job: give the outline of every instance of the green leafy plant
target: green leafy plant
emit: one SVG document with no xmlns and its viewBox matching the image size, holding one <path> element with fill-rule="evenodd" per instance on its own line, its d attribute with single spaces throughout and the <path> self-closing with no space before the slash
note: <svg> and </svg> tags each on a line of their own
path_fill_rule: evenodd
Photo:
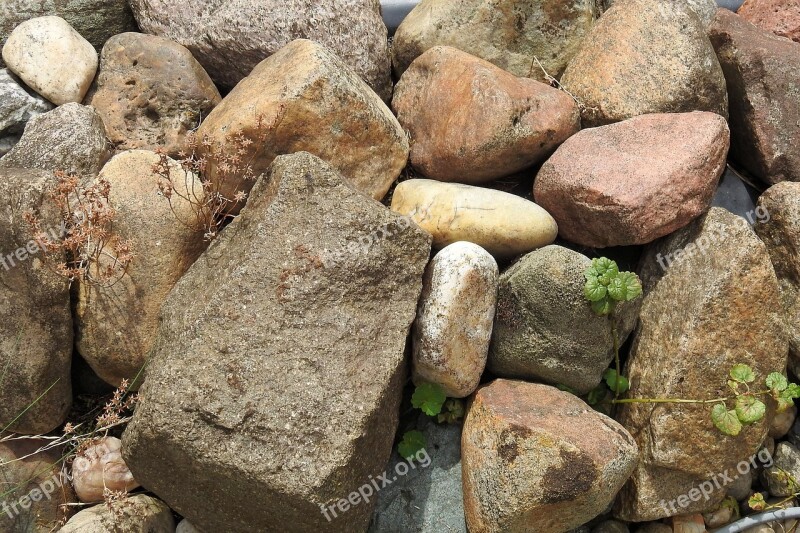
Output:
<svg viewBox="0 0 800 533">
<path fill-rule="evenodd" d="M 446 400 L 446 396 L 440 385 L 429 383 L 424 383 L 417 386 L 411 400 L 413 407 L 420 409 L 429 416 L 435 416 L 439 414 Z"/>
<path fill-rule="evenodd" d="M 438 423 L 455 423 L 464 417 L 464 406 L 462 401 L 454 398 L 448 399 L 442 387 L 434 383 L 420 383 L 415 389 L 411 399 L 413 408 L 419 409 L 428 416 L 437 417 Z M 424 434 L 417 430 L 405 431 L 402 439 L 398 445 L 398 452 L 402 457 L 409 459 L 426 446 Z"/>
<path fill-rule="evenodd" d="M 424 435 L 421 431 L 415 430 L 411 430 L 404 433 L 402 440 L 398 445 L 398 451 L 401 456 L 409 461 L 413 457 L 426 446 L 426 440 Z"/>
</svg>

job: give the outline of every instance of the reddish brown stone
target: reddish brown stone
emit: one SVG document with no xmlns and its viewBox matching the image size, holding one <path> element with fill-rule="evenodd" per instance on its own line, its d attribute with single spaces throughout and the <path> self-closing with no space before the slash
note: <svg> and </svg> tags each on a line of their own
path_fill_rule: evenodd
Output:
<svg viewBox="0 0 800 533">
<path fill-rule="evenodd" d="M 800 42 L 800 0 L 746 0 L 737 12 L 744 19 L 765 30 L 770 31 L 780 36 L 789 38 L 796 42 Z"/>
<path fill-rule="evenodd" d="M 579 244 L 594 247 L 630 245 L 647 243 L 681 228 L 708 209 L 719 178 L 724 168 L 729 145 L 729 131 L 724 119 L 717 114 L 705 112 L 645 115 L 607 126 L 584 130 L 566 141 L 542 167 L 534 184 L 535 200 L 556 219 L 561 237 Z"/>
</svg>

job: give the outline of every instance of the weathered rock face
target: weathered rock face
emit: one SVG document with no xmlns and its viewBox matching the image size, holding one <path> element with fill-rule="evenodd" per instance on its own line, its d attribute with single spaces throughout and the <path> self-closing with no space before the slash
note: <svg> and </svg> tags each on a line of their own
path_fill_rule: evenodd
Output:
<svg viewBox="0 0 800 533">
<path fill-rule="evenodd" d="M 93 81 L 98 65 L 97 51 L 89 43 L 62 18 L 55 16 L 45 16 L 25 21 L 13 30 L 2 49 L 2 57 L 8 68 L 23 80 L 25 84 L 56 105 L 81 102 Z"/>
<path fill-rule="evenodd" d="M 766 249 L 743 219 L 719 208 L 712 208 L 705 216 L 667 238 L 649 247 L 641 261 L 641 274 L 645 296 L 626 372 L 631 382 L 630 398 L 680 398 L 705 399 L 726 396 L 728 373 L 734 364 L 745 363 L 754 369 L 757 382 L 762 383 L 768 373 L 785 369 L 788 346 L 782 323 L 783 319 L 778 283 Z M 643 455 L 634 474 L 616 501 L 615 512 L 621 519 L 640 521 L 707 510 L 723 498 L 725 491 L 714 486 L 708 497 L 675 503 L 676 499 L 709 478 L 709 473 L 725 472 L 742 460 L 748 460 L 765 438 L 775 407 L 769 404 L 766 419 L 744 428 L 737 438 L 723 436 L 712 424 L 709 405 L 624 404 L 616 417 L 636 438 Z"/>
<path fill-rule="evenodd" d="M 710 24 L 714 17 L 718 8 L 717 3 L 713 0 L 655 0 L 667 3 L 676 2 L 685 2 L 698 17 L 706 27 Z M 609 8 L 616 2 L 613 0 L 605 0 L 605 9 Z"/>
<path fill-rule="evenodd" d="M 0 46 L 4 43 L 11 31 L 22 22 L 34 18 L 51 15 L 56 15 L 66 20 L 81 35 L 92 44 L 96 50 L 100 50 L 109 38 L 120 33 L 138 30 L 127 0 L 17 0 L 0 3 Z"/>
<path fill-rule="evenodd" d="M 604 511 L 635 466 L 638 450 L 633 438 L 615 421 L 595 411 L 576 396 L 545 385 L 499 379 L 478 390 L 467 414 L 462 435 L 462 464 L 464 487 L 464 505 L 468 529 L 473 532 L 501 533 L 560 533 L 585 523 Z"/>
<path fill-rule="evenodd" d="M 139 494 L 111 504 L 110 508 L 106 505 L 98 505 L 82 510 L 69 520 L 59 531 L 66 533 L 106 533 L 110 531 L 117 533 L 175 533 L 175 522 L 170 508 L 163 502 L 155 498 L 143 494 Z"/>
<path fill-rule="evenodd" d="M 767 248 L 781 288 L 781 294 L 786 312 L 787 330 L 790 342 L 791 356 L 796 364 L 800 363 L 800 183 L 783 182 L 770 188 L 759 198 L 758 207 L 769 215 L 769 219 L 755 226 L 756 232 Z"/>
<path fill-rule="evenodd" d="M 614 356 L 612 335 L 608 318 L 595 315 L 582 292 L 585 282 L 584 273 L 591 264 L 591 259 L 579 253 L 556 245 L 550 245 L 525 255 L 501 275 L 498 293 L 498 306 L 487 368 L 497 376 L 544 381 L 553 384 L 567 385 L 582 394 L 590 391 L 600 383 L 602 375 Z M 637 300 L 620 305 L 615 313 L 615 320 L 620 343 L 623 343 L 635 326 L 639 305 Z"/>
<path fill-rule="evenodd" d="M 3 481 L 2 497 L 0 503 L 0 530 L 11 533 L 38 533 L 45 531 L 57 530 L 59 521 L 70 516 L 69 507 L 59 508 L 62 504 L 76 503 L 77 499 L 62 469 L 63 448 L 58 447 L 36 453 L 40 449 L 53 441 L 41 439 L 11 440 L 0 445 L 0 477 Z M 0 391 L 4 385 L 0 383 Z"/>
<path fill-rule="evenodd" d="M 435 256 L 426 269 L 423 283 L 423 287 L 413 331 L 413 378 L 415 383 L 435 383 L 440 385 L 448 397 L 463 398 L 472 393 L 477 387 L 486 364 L 497 298 L 498 267 L 494 258 L 480 246 L 466 242 L 458 242 L 446 247 Z"/>
<path fill-rule="evenodd" d="M 72 482 L 76 493 L 82 502 L 102 502 L 104 498 L 104 492 L 106 488 L 113 491 L 131 491 L 139 486 L 121 456 L 121 441 L 117 438 L 108 436 L 102 438 L 78 454 L 74 459 L 72 466 Z"/>
<path fill-rule="evenodd" d="M 392 104 L 400 123 L 412 138 L 410 160 L 414 168 L 427 177 L 443 181 L 479 183 L 513 174 L 539 162 L 580 128 L 580 113 L 573 99 L 563 92 L 531 79 L 517 77 L 485 61 L 450 47 L 437 46 L 424 53 L 406 70 L 396 88 Z"/>
<path fill-rule="evenodd" d="M 68 281 L 48 268 L 42 261 L 40 248 L 31 229 L 23 219 L 23 213 L 29 211 L 38 217 L 45 232 L 59 235 L 61 219 L 56 207 L 44 199 L 55 182 L 51 173 L 18 169 L 0 169 L 0 249 L 4 255 L 0 259 L 0 368 L 4 369 L 0 386 L 0 427 L 4 428 L 21 414 L 26 411 L 9 429 L 17 433 L 36 434 L 52 431 L 65 420 L 72 402 L 70 371 L 73 335 Z"/>
<path fill-rule="evenodd" d="M 162 319 L 134 418 L 123 437 L 123 456 L 137 480 L 203 529 L 238 532 L 263 531 L 364 531 L 375 501 L 349 506 L 348 495 L 383 470 L 391 451 L 404 375 L 404 344 L 411 325 L 430 248 L 430 237 L 412 224 L 362 251 L 351 245 L 383 225 L 396 222 L 399 217 L 357 192 L 327 164 L 306 152 L 278 158 L 257 185 L 247 206 L 178 282 L 162 308 Z M 331 248 L 348 250 L 331 269 L 319 259 Z M 252 505 L 252 494 L 259 494 L 259 506 Z M 168 479 L 162 474 L 167 467 L 174 474 Z"/>
<path fill-rule="evenodd" d="M 496 257 L 509 258 L 552 243 L 557 236 L 558 228 L 552 217 L 543 209 L 534 203 L 509 193 L 466 185 L 439 182 L 434 180 L 412 179 L 401 182 L 393 191 L 391 210 L 409 217 L 421 227 L 433 235 L 434 246 L 441 248 L 458 241 L 466 241 L 478 244 Z"/>
<path fill-rule="evenodd" d="M 427 50 L 438 45 L 450 46 L 486 60 L 515 75 L 546 81 L 542 67 L 552 76 L 559 77 L 600 14 L 600 3 L 595 0 L 548 0 L 522 3 L 511 0 L 494 1 L 490 0 L 422 0 L 401 24 L 394 37 L 392 49 L 394 71 L 399 77 L 417 57 Z M 534 55 L 540 60 L 542 68 L 534 63 Z"/>
<path fill-rule="evenodd" d="M 729 11 L 720 9 L 709 30 L 709 36 L 716 50 L 727 81 L 730 104 L 731 156 L 751 173 L 766 183 L 772 184 L 784 181 L 800 181 L 800 145 L 795 141 L 800 133 L 800 109 L 797 104 L 800 93 L 800 45 L 760 29 Z"/>
<path fill-rule="evenodd" d="M 184 139 L 188 131 L 196 128 L 199 124 L 221 100 L 221 96 L 208 75 L 185 47 L 165 38 L 137 33 L 123 33 L 110 39 L 102 50 L 98 79 L 87 100 L 101 115 L 110 140 L 119 149 L 162 149 L 170 155 L 175 156 L 184 149 Z"/>
<path fill-rule="evenodd" d="M 120 279 L 110 284 L 79 284 L 76 308 L 76 348 L 98 375 L 112 385 L 119 386 L 123 378 L 131 383 L 140 376 L 158 329 L 158 319 L 161 306 L 173 287 L 204 249 L 205 245 L 203 234 L 199 229 L 195 205 L 175 194 L 169 202 L 158 194 L 158 183 L 151 170 L 160 157 L 152 152 L 138 150 L 125 152 L 114 157 L 102 170 L 100 177 L 111 184 L 109 200 L 116 213 L 113 235 L 109 241 L 110 248 L 119 242 L 129 241 L 134 259 Z M 198 178 L 171 161 L 172 181 L 186 186 L 180 193 L 185 197 L 189 190 L 202 197 L 202 186 Z"/>
<path fill-rule="evenodd" d="M 31 118 L 52 109 L 53 105 L 23 85 L 20 80 L 6 69 L 0 69 L 0 143 L 4 141 L 16 144 L 21 136 L 25 125 Z M 0 146 L 0 158 L 8 152 Z"/>
<path fill-rule="evenodd" d="M 553 215 L 558 224 L 561 237 L 584 246 L 597 247 L 643 244 L 669 234 L 685 225 L 708 209 L 720 177 L 725 168 L 730 139 L 728 127 L 722 116 L 705 112 L 643 115 L 612 125 L 583 130 L 566 141 L 542 167 L 534 182 L 534 195 L 536 202 Z"/>
<path fill-rule="evenodd" d="M 96 176 L 111 154 L 107 141 L 102 120 L 93 108 L 73 103 L 61 106 L 49 112 L 35 117 L 28 122 L 23 136 L 10 152 L 0 159 L 0 168 L 23 168 L 47 170 L 51 171 L 60 170 L 84 176 Z"/>
<path fill-rule="evenodd" d="M 160 0 L 130 0 L 135 17 L 144 32 L 164 36 L 187 47 L 217 83 L 226 88 L 231 88 L 248 75 L 255 66 L 293 40 L 302 38 L 316 41 L 329 48 L 360 76 L 386 101 L 391 95 L 390 62 L 388 53 L 387 30 L 381 18 L 379 0 L 302 0 L 289 3 L 266 3 L 255 0 L 207 0 L 195 1 L 181 0 L 176 3 L 166 3 Z"/>
<path fill-rule="evenodd" d="M 256 176 L 264 172 L 277 155 L 305 151 L 326 160 L 364 193 L 378 199 L 383 198 L 406 164 L 408 156 L 408 139 L 391 111 L 350 68 L 325 47 L 308 40 L 295 40 L 258 65 L 211 113 L 198 130 L 198 136 L 209 140 L 211 146 L 201 147 L 200 153 L 205 154 L 216 149 L 229 150 L 233 143 L 231 136 L 241 134 L 255 141 L 244 148 L 243 161 L 249 161 Z M 247 192 L 253 181 L 221 178 L 212 164 L 208 170 L 211 178 L 220 180 L 220 191 L 230 199 L 240 190 Z"/>
<path fill-rule="evenodd" d="M 561 83 L 586 106 L 582 111 L 583 127 L 602 125 L 649 113 L 675 113 L 699 110 L 714 112 L 727 117 L 728 106 L 724 76 L 701 22 L 685 2 L 654 2 L 650 0 L 617 0 L 598 22 L 564 72 Z"/>
<path fill-rule="evenodd" d="M 765 30 L 790 39 L 796 42 L 800 42 L 800 0 L 747 0 L 736 12 L 746 20 Z"/>
<path fill-rule="evenodd" d="M 795 490 L 788 480 L 785 474 L 788 474 L 795 479 L 800 475 L 800 449 L 788 442 L 782 442 L 777 444 L 773 458 L 773 464 L 769 467 L 764 469 L 762 473 L 762 481 L 764 485 L 768 490 L 771 496 L 778 497 L 786 497 L 794 495 Z"/>
</svg>

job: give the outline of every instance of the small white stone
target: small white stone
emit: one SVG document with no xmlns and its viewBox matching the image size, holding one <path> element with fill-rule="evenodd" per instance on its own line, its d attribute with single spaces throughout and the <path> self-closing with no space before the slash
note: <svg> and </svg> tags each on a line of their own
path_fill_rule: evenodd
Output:
<svg viewBox="0 0 800 533">
<path fill-rule="evenodd" d="M 496 305 L 499 272 L 497 262 L 486 250 L 475 244 L 467 242 L 457 242 L 442 249 L 427 266 L 423 282 L 423 290 L 413 331 L 413 379 L 415 383 L 426 382 L 440 384 L 448 397 L 461 398 L 470 395 L 477 387 L 486 364 Z"/>
<path fill-rule="evenodd" d="M 13 30 L 2 50 L 2 57 L 8 68 L 39 94 L 58 106 L 71 102 L 80 103 L 90 87 L 98 68 L 98 55 L 93 46 L 76 31 L 62 18 L 55 16 L 47 16 L 31 19 L 22 23 Z"/>
</svg>

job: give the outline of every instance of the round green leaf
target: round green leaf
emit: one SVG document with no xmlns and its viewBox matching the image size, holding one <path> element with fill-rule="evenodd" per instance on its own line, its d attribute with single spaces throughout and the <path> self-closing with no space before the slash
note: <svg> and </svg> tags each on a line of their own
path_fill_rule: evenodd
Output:
<svg viewBox="0 0 800 533">
<path fill-rule="evenodd" d="M 625 300 L 630 301 L 635 299 L 642 294 L 642 288 L 641 283 L 637 275 L 632 272 L 623 272 L 618 275 L 618 278 L 625 287 Z"/>
<path fill-rule="evenodd" d="M 594 313 L 600 316 L 604 316 L 610 314 L 614 308 L 615 302 L 606 298 L 595 302 L 592 302 L 591 307 Z"/>
<path fill-rule="evenodd" d="M 441 411 L 442 407 L 446 400 L 446 396 L 441 386 L 437 384 L 427 383 L 423 383 L 416 387 L 411 399 L 413 407 L 418 408 L 430 416 L 438 415 Z"/>
<path fill-rule="evenodd" d="M 621 278 L 617 276 L 612 278 L 609 284 L 607 289 L 609 296 L 613 299 L 617 301 L 626 301 L 627 289 Z"/>
<path fill-rule="evenodd" d="M 606 276 L 613 277 L 619 272 L 617 264 L 612 260 L 605 257 L 600 257 L 592 260 L 592 267 L 597 273 L 598 277 Z"/>
<path fill-rule="evenodd" d="M 727 410 L 725 405 L 722 403 L 716 403 L 712 409 L 711 414 L 711 418 L 716 428 L 726 435 L 735 436 L 739 434 L 742 428 L 742 425 L 737 416 L 734 410 Z"/>
<path fill-rule="evenodd" d="M 769 389 L 778 391 L 779 392 L 785 390 L 788 386 L 788 382 L 787 378 L 780 373 L 774 372 L 770 373 L 766 379 L 766 385 Z"/>
<path fill-rule="evenodd" d="M 604 378 L 609 388 L 613 391 L 621 394 L 629 390 L 629 380 L 624 376 L 620 375 L 618 376 L 615 369 L 609 368 L 604 374 Z"/>
<path fill-rule="evenodd" d="M 784 392 L 788 398 L 800 398 L 800 385 L 793 383 L 789 383 L 786 389 L 782 392 L 782 396 Z"/>
<path fill-rule="evenodd" d="M 598 282 L 597 278 L 592 278 L 587 280 L 584 286 L 584 294 L 587 300 L 591 302 L 596 302 L 601 300 L 606 297 L 607 292 L 607 288 Z"/>
<path fill-rule="evenodd" d="M 736 381 L 743 383 L 750 383 L 754 381 L 755 377 L 754 373 L 751 367 L 745 364 L 740 363 L 733 366 L 730 372 L 730 376 Z"/>
<path fill-rule="evenodd" d="M 412 430 L 405 433 L 402 440 L 398 445 L 398 453 L 404 458 L 408 460 L 414 457 L 417 453 L 425 448 L 426 444 L 426 440 L 424 434 L 417 430 Z"/>
<path fill-rule="evenodd" d="M 766 407 L 764 403 L 752 396 L 748 395 L 737 396 L 735 407 L 735 413 L 740 422 L 744 424 L 751 424 L 763 418 L 766 412 Z"/>
</svg>

